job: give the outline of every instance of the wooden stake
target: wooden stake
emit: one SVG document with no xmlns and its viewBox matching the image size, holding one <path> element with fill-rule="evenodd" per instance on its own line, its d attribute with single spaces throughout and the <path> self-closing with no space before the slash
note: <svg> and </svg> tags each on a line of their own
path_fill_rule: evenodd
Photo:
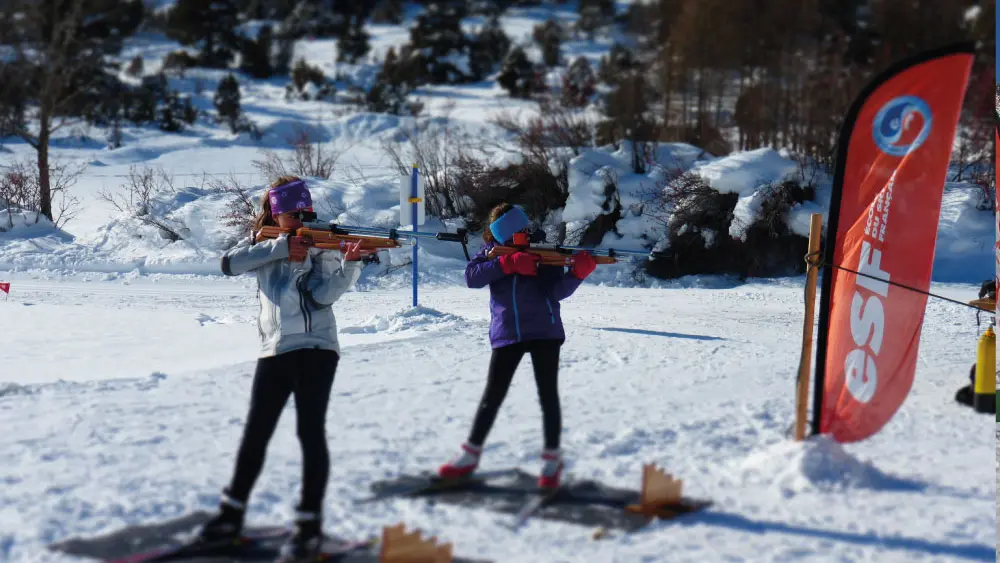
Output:
<svg viewBox="0 0 1000 563">
<path fill-rule="evenodd" d="M 419 529 L 407 534 L 403 522 L 395 526 L 383 528 L 382 540 L 379 563 L 450 563 L 453 557 L 451 544 L 437 545 L 437 538 L 422 539 Z"/>
<path fill-rule="evenodd" d="M 807 261 L 807 272 L 802 352 L 799 369 L 796 405 L 796 415 L 794 435 L 796 442 L 805 439 L 807 412 L 812 359 L 812 347 L 816 289 L 819 267 L 821 258 L 819 254 L 822 230 L 822 214 L 812 214 L 811 219 Z M 820 412 L 813 415 L 820 416 Z"/>
<path fill-rule="evenodd" d="M 676 479 L 651 463 L 643 465 L 643 476 L 639 504 L 626 506 L 626 511 L 653 516 L 658 514 L 664 506 L 676 504 L 681 501 L 682 481 Z"/>
</svg>

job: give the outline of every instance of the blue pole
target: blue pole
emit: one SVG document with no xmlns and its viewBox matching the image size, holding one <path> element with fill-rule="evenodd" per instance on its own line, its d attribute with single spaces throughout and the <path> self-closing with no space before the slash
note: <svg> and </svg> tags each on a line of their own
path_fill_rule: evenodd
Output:
<svg viewBox="0 0 1000 563">
<path fill-rule="evenodd" d="M 415 163 L 412 168 L 411 183 L 411 194 L 410 198 L 411 208 L 411 224 L 413 232 L 417 232 L 418 188 L 418 168 Z M 417 308 L 418 300 L 418 257 L 419 239 L 415 239 L 412 254 L 412 306 Z"/>
</svg>

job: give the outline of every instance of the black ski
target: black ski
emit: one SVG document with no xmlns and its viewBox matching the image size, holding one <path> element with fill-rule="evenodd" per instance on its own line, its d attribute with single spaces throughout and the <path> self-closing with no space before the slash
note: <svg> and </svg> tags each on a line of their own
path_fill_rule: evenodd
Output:
<svg viewBox="0 0 1000 563">
<path fill-rule="evenodd" d="M 529 519 L 539 511 L 553 502 L 568 491 L 568 484 L 562 483 L 559 487 L 555 487 L 546 489 L 539 489 L 538 493 L 525 503 L 517 514 L 513 523 L 510 527 L 515 531 L 519 528 Z"/>
<path fill-rule="evenodd" d="M 389 484 L 382 490 L 368 497 L 355 500 L 355 504 L 360 504 L 377 501 L 392 497 L 411 496 L 447 490 L 456 489 L 470 485 L 481 484 L 490 479 L 516 475 L 518 469 L 514 468 L 473 473 L 466 477 L 451 479 L 446 479 L 433 475 L 423 475 L 416 477 L 403 477 L 408 481 L 404 484 L 395 483 Z"/>
</svg>

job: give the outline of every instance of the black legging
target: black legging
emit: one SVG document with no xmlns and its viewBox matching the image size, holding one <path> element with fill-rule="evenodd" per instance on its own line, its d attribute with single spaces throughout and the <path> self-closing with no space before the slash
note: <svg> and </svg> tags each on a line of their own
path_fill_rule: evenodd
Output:
<svg viewBox="0 0 1000 563">
<path fill-rule="evenodd" d="M 494 423 L 496 417 L 512 382 L 513 376 L 521 360 L 526 352 L 530 354 L 543 416 L 544 444 L 546 449 L 555 449 L 559 448 L 561 429 L 561 412 L 558 391 L 558 368 L 561 340 L 536 340 L 513 344 L 493 350 L 489 368 L 487 384 L 478 408 L 468 442 L 477 447 L 482 446 Z"/>
<path fill-rule="evenodd" d="M 228 495 L 245 504 L 264 464 L 267 446 L 290 395 L 294 392 L 297 420 L 297 434 L 302 448 L 303 466 L 300 511 L 320 513 L 329 473 L 329 454 L 326 443 L 325 420 L 329 398 L 339 357 L 335 351 L 316 349 L 301 349 L 258 360 L 252 387 L 250 406 L 231 484 L 225 491 Z"/>
</svg>

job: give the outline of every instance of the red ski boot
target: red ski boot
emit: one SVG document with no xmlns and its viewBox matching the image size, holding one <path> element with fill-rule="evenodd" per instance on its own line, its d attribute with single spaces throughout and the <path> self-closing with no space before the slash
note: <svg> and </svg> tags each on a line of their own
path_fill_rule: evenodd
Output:
<svg viewBox="0 0 1000 563">
<path fill-rule="evenodd" d="M 462 453 L 451 461 L 440 467 L 438 473 L 441 478 L 448 479 L 453 479 L 466 477 L 472 474 L 478 467 L 480 456 L 482 452 L 482 448 L 466 443 L 462 445 Z"/>
<path fill-rule="evenodd" d="M 552 488 L 558 488 L 560 485 L 561 476 L 564 466 L 560 450 L 557 449 L 553 450 L 543 450 L 542 456 L 543 462 L 543 466 L 538 481 L 538 487 L 543 489 Z"/>
</svg>

